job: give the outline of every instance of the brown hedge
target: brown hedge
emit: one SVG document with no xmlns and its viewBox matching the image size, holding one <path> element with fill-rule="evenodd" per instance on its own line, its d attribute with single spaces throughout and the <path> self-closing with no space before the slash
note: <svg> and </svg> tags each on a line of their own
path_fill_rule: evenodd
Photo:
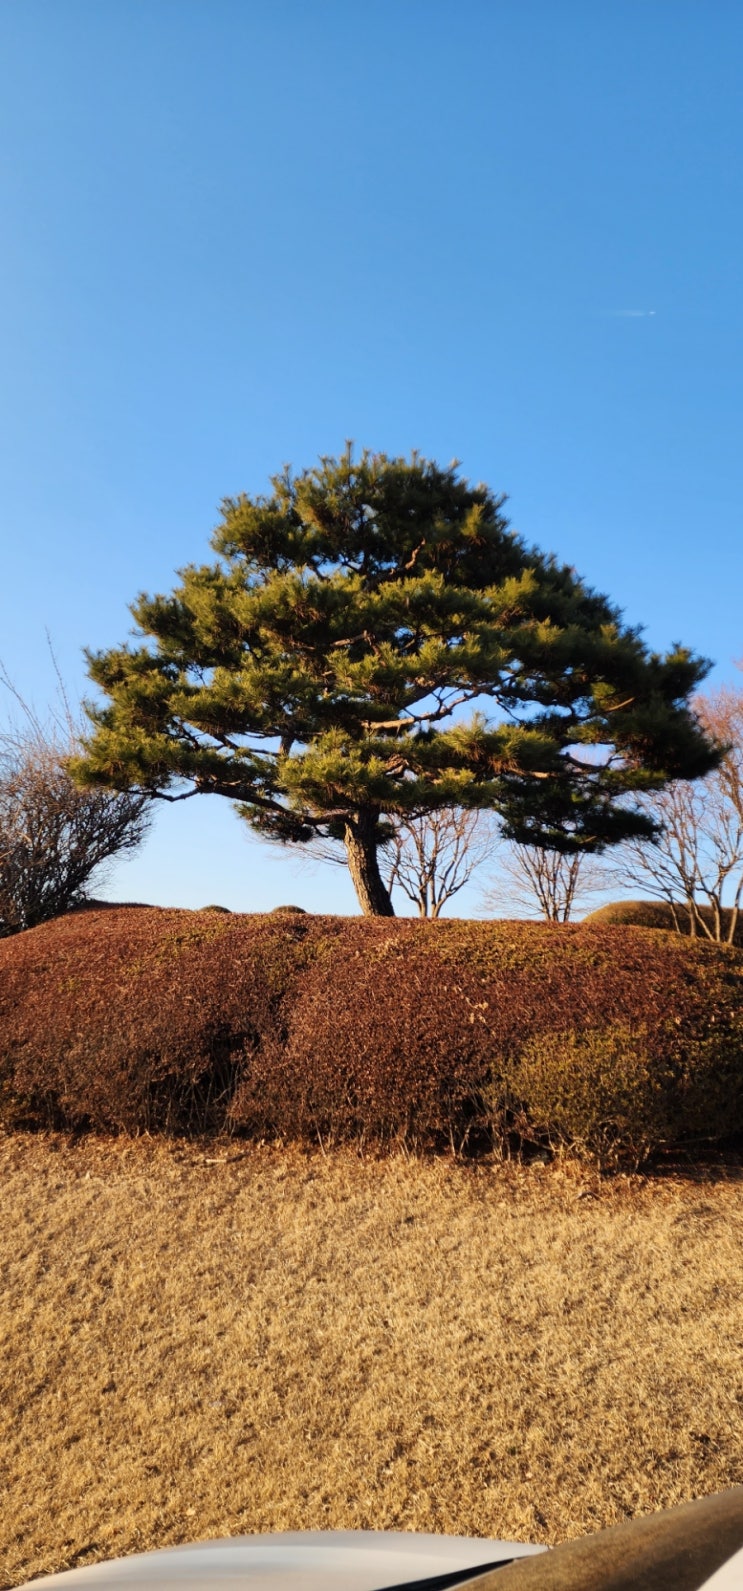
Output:
<svg viewBox="0 0 743 1591">
<path fill-rule="evenodd" d="M 127 1130 L 206 1131 L 224 1129 L 235 1084 L 254 1052 L 280 1042 L 280 1010 L 301 965 L 300 929 L 230 914 L 130 908 L 118 911 L 91 911 L 61 918 L 3 943 L 0 964 L 0 1045 L 6 1090 L 61 1123 Z"/>
<path fill-rule="evenodd" d="M 743 1131 L 743 958 L 735 951 L 632 927 L 325 918 L 293 913 L 246 915 L 130 908 L 65 917 L 0 944 L 0 1052 L 6 1108 L 79 1127 L 196 1132 L 234 1130 L 256 1135 L 391 1139 L 419 1145 L 487 1143 L 514 1130 L 569 1142 L 571 1130 L 545 1113 L 544 1067 L 532 1107 L 527 1059 L 534 1040 L 551 1039 L 550 1053 L 563 1053 L 576 1034 L 640 1034 L 652 1090 L 669 1094 L 659 1141 L 730 1137 Z M 699 1071 L 699 1057 L 712 1056 L 724 1073 L 721 1107 L 694 1128 L 695 1074 L 707 1092 L 711 1069 Z M 591 1046 L 573 1044 L 573 1065 Z"/>
</svg>

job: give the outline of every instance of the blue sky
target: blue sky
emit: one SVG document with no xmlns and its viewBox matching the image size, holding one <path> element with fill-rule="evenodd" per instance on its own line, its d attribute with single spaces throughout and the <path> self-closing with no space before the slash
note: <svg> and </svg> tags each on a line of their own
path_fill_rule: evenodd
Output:
<svg viewBox="0 0 743 1591">
<path fill-rule="evenodd" d="M 56 690 L 44 632 L 48 630 L 72 699 L 87 690 L 81 648 L 117 645 L 129 631 L 128 604 L 140 590 L 170 590 L 176 568 L 205 558 L 222 496 L 260 490 L 285 460 L 301 468 L 345 441 L 398 453 L 413 447 L 509 494 L 511 521 L 527 539 L 555 552 L 619 604 L 655 648 L 680 640 L 716 661 L 711 683 L 740 679 L 743 464 L 741 441 L 741 122 L 739 86 L 743 12 L 735 0 L 399 0 L 104 0 L 4 0 L 0 10 L 0 339 L 1 659 L 18 687 L 42 712 Z M 109 895 L 193 906 L 216 900 L 244 911 L 292 901 L 317 909 L 355 911 L 353 889 L 340 868 L 310 873 L 249 837 L 227 803 L 211 797 L 163 811 L 143 852 L 112 875 Z M 477 910 L 475 890 L 457 908 Z"/>
</svg>

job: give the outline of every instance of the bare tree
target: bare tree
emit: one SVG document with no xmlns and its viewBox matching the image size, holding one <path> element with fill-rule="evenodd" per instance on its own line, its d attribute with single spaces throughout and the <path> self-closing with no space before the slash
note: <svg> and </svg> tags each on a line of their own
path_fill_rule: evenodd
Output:
<svg viewBox="0 0 743 1591">
<path fill-rule="evenodd" d="M 594 857 L 583 854 L 568 855 L 503 840 L 496 817 L 492 813 L 452 807 L 396 821 L 384 843 L 383 867 L 387 889 L 400 888 L 423 918 L 439 918 L 445 904 L 469 882 L 476 868 L 499 856 L 499 881 L 483 895 L 488 909 L 502 913 L 504 906 L 536 906 L 539 915 L 549 921 L 566 922 L 577 905 L 583 905 L 588 895 L 605 887 L 605 877 Z M 342 848 L 330 839 L 314 839 L 305 846 L 300 861 L 320 861 L 346 865 Z"/>
<path fill-rule="evenodd" d="M 677 930 L 685 928 L 693 935 L 733 943 L 743 898 L 743 690 L 726 687 L 707 697 L 699 696 L 693 705 L 707 733 L 727 750 L 720 767 L 693 785 L 681 780 L 646 798 L 646 808 L 662 827 L 655 842 L 630 842 L 621 848 L 611 875 L 619 882 L 630 882 L 646 893 L 669 903 Z"/>
<path fill-rule="evenodd" d="M 421 918 L 438 918 L 445 904 L 464 887 L 474 872 L 491 854 L 495 841 L 494 823 L 491 814 L 452 807 L 421 814 L 397 822 L 387 848 L 388 865 L 387 888 L 399 887 L 413 904 Z"/>
<path fill-rule="evenodd" d="M 547 921 L 563 923 L 569 920 L 576 907 L 584 905 L 587 896 L 605 886 L 605 879 L 596 858 L 585 853 L 566 853 L 504 841 L 499 851 L 499 879 L 486 893 L 485 900 L 490 910 L 502 912 L 504 906 L 536 908 L 539 916 Z"/>
<path fill-rule="evenodd" d="M 145 796 L 77 788 L 67 769 L 67 759 L 81 747 L 65 698 L 65 721 L 44 726 L 18 694 L 0 667 L 0 677 L 23 710 L 23 725 L 0 732 L 0 938 L 49 920 L 85 900 L 94 875 L 99 882 L 105 864 L 121 853 L 139 846 L 149 825 L 150 805 Z"/>
</svg>

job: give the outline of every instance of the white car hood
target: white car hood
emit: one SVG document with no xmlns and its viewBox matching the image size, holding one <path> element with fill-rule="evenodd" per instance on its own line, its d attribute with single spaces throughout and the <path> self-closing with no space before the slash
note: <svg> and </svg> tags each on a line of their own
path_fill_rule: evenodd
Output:
<svg viewBox="0 0 743 1591">
<path fill-rule="evenodd" d="M 206 1591 L 242 1587 L 246 1591 L 381 1591 L 431 1580 L 440 1582 L 441 1591 L 468 1570 L 472 1573 L 546 1550 L 539 1546 L 496 1540 L 382 1531 L 331 1531 L 268 1534 L 202 1542 L 109 1561 L 34 1580 L 27 1585 L 42 1588 L 80 1587 L 88 1591 L 135 1591 L 177 1591 Z"/>
</svg>

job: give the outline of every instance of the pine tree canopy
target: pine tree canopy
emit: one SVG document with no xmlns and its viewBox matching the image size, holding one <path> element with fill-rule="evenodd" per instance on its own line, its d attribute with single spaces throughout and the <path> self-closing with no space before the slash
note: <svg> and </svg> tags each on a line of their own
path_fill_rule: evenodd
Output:
<svg viewBox="0 0 743 1591">
<path fill-rule="evenodd" d="M 108 702 L 87 708 L 94 727 L 74 771 L 81 782 L 141 791 L 172 802 L 203 792 L 226 795 L 261 836 L 300 843 L 320 834 L 343 840 L 363 911 L 392 914 L 376 856 L 394 818 L 452 806 L 493 808 L 515 840 L 565 851 L 598 850 L 651 829 L 632 803 L 632 793 L 659 788 L 669 779 L 703 776 L 719 758 L 690 709 L 689 698 L 710 665 L 678 645 L 666 656 L 651 653 L 607 598 L 586 587 L 574 570 L 528 546 L 507 526 L 501 497 L 414 453 L 409 459 L 365 452 L 355 459 L 351 447 L 296 476 L 288 467 L 272 480 L 269 496 L 226 499 L 212 542 L 217 561 L 183 569 L 172 595 L 140 596 L 132 607 L 138 644 L 87 654 L 90 675 Z"/>
</svg>

